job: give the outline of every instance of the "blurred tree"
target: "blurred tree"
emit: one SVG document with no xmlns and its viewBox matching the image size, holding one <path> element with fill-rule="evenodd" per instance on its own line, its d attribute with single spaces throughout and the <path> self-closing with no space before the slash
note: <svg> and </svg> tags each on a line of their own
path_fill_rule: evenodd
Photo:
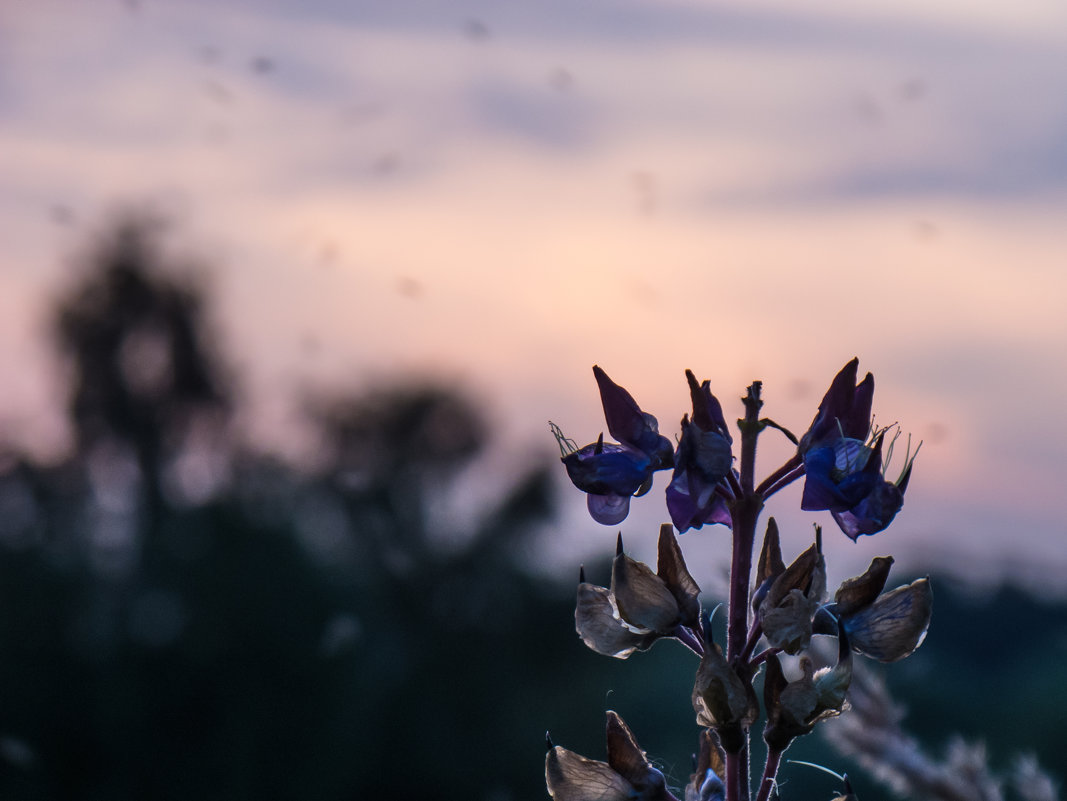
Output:
<svg viewBox="0 0 1067 801">
<path fill-rule="evenodd" d="M 206 328 L 204 297 L 185 266 L 164 259 L 158 223 L 139 217 L 122 221 L 92 249 L 77 283 L 58 301 L 53 333 L 70 373 L 71 454 L 59 464 L 44 466 L 12 451 L 0 458 L 0 798 L 421 798 L 470 796 L 471 785 L 515 786 L 516 764 L 505 752 L 520 753 L 526 798 L 544 795 L 537 773 L 540 720 L 521 734 L 484 699 L 506 697 L 514 687 L 517 656 L 532 670 L 542 646 L 506 635 L 567 619 L 565 595 L 548 615 L 536 580 L 520 569 L 524 543 L 550 512 L 548 474 L 542 466 L 526 473 L 450 547 L 441 540 L 435 505 L 455 491 L 455 478 L 483 453 L 489 434 L 469 400 L 438 386 L 401 386 L 334 400 L 313 410 L 330 450 L 321 473 L 309 476 L 242 447 L 233 436 L 234 385 Z M 460 741 L 495 748 L 499 757 L 486 777 L 452 755 Z"/>
<path fill-rule="evenodd" d="M 477 405 L 447 387 L 412 383 L 320 399 L 308 406 L 323 443 L 319 471 L 304 474 L 238 443 L 231 425 L 237 388 L 208 332 L 205 296 L 183 265 L 164 260 L 158 224 L 139 218 L 121 222 L 91 250 L 78 282 L 57 303 L 54 338 L 70 369 L 71 453 L 59 464 L 42 465 L 15 451 L 0 452 L 0 799 L 314 799 L 445 799 L 521 801 L 545 798 L 540 752 L 547 726 L 567 746 L 596 756 L 604 746 L 597 722 L 607 706 L 640 723 L 639 740 L 652 754 L 686 754 L 696 740 L 687 687 L 663 687 L 658 678 L 696 667 L 691 653 L 665 644 L 624 663 L 590 653 L 573 633 L 573 592 L 530 571 L 536 560 L 536 535 L 552 514 L 550 474 L 544 465 L 515 465 L 514 475 L 497 479 L 496 504 L 457 519 L 447 511 L 465 503 L 462 480 L 491 442 Z M 956 681 L 930 710 L 958 708 L 966 699 L 947 700 L 953 686 L 985 699 L 980 716 L 989 730 L 1003 730 L 1017 713 L 1010 692 L 999 710 L 977 684 Z M 918 655 L 936 663 L 975 648 L 940 628 Z M 977 638 L 1007 631 L 1034 612 L 1024 604 L 1003 621 L 994 607 L 983 612 Z M 1059 606 L 1042 617 L 1046 632 L 1063 632 L 1067 617 Z M 675 786 L 685 783 L 689 765 L 663 764 Z M 1034 660 L 1065 642 L 1052 636 L 1031 648 Z M 588 566 L 592 580 L 607 580 L 608 564 Z M 1046 708 L 1065 699 L 1050 690 L 1040 699 Z M 999 686 L 1013 686 L 1007 663 Z M 863 801 L 880 798 L 864 785 Z M 1059 688 L 1051 671 L 1045 688 Z"/>
</svg>

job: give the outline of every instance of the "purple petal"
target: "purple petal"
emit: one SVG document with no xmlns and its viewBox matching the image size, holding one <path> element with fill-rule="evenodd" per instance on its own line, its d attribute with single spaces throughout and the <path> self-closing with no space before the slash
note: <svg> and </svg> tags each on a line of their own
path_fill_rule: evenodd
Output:
<svg viewBox="0 0 1067 801">
<path fill-rule="evenodd" d="M 903 494 L 896 485 L 883 480 L 879 485 L 855 506 L 848 510 L 831 512 L 835 520 L 846 535 L 855 540 L 861 535 L 875 534 L 887 528 L 903 505 Z"/>
<path fill-rule="evenodd" d="M 695 482 L 704 491 L 694 494 L 691 487 L 693 483 L 687 471 L 682 470 L 675 475 L 666 491 L 666 503 L 673 522 L 680 534 L 691 528 L 700 528 L 706 524 L 719 524 L 733 526 L 727 501 L 716 492 L 714 487 L 708 487 L 701 482 Z"/>
<path fill-rule="evenodd" d="M 606 421 L 611 435 L 618 441 L 631 444 L 639 439 L 648 426 L 645 416 L 632 396 L 625 389 L 613 382 L 599 366 L 594 365 L 593 370 L 599 388 Z"/>
<path fill-rule="evenodd" d="M 865 439 L 869 430 L 874 389 L 874 376 L 868 372 L 863 380 L 855 389 L 851 408 L 841 423 L 846 436 L 858 439 Z"/>
<path fill-rule="evenodd" d="M 587 499 L 587 507 L 592 517 L 595 521 L 604 525 L 614 525 L 623 521 L 628 515 L 630 503 L 630 495 L 600 495 L 588 494 Z"/>
<path fill-rule="evenodd" d="M 669 468 L 673 465 L 673 447 L 670 440 L 658 434 L 658 422 L 653 415 L 643 412 L 628 391 L 613 382 L 599 366 L 594 365 L 593 370 L 599 388 L 606 421 L 611 435 L 620 442 L 641 450 L 649 456 L 654 470 Z"/>
<path fill-rule="evenodd" d="M 710 381 L 705 381 L 699 384 L 691 370 L 686 370 L 686 376 L 689 385 L 693 410 L 692 421 L 705 431 L 716 431 L 725 437 L 728 442 L 733 442 L 727 427 L 720 403 L 710 391 Z"/>
<path fill-rule="evenodd" d="M 815 418 L 800 442 L 800 452 L 804 452 L 844 433 L 848 438 L 865 439 L 870 425 L 870 411 L 873 400 L 874 378 L 869 372 L 857 386 L 858 359 L 854 358 L 836 375 L 820 404 Z"/>
</svg>

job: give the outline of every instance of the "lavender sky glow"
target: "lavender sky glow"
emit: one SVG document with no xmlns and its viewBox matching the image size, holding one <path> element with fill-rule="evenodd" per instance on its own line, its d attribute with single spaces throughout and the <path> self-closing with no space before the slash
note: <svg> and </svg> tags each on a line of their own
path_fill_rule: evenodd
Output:
<svg viewBox="0 0 1067 801">
<path fill-rule="evenodd" d="M 162 0 L 8 0 L 0 14 L 0 354 L 2 426 L 45 455 L 62 449 L 60 383 L 42 337 L 44 309 L 70 277 L 70 259 L 116 208 L 150 204 L 175 218 L 180 246 L 209 263 L 219 331 L 259 403 L 249 429 L 262 443 L 294 452 L 301 447 L 287 422 L 298 385 L 342 383 L 418 370 L 462 380 L 490 402 L 509 448 L 552 452 L 547 417 L 584 444 L 604 429 L 591 365 L 598 362 L 673 434 L 687 402 L 684 368 L 708 379 L 732 420 L 747 382 L 763 378 L 769 415 L 803 431 L 831 377 L 854 354 L 878 379 L 874 413 L 925 440 L 902 514 L 881 538 L 828 537 L 829 562 L 846 575 L 878 554 L 894 552 L 903 572 L 956 560 L 956 570 L 991 569 L 1067 589 L 1067 533 L 1059 503 L 1067 444 L 1067 314 L 1067 94 L 1067 7 L 1059 2 L 870 2 L 861 8 L 829 3 L 601 0 L 521 2 Z M 586 519 L 581 493 L 567 493 L 565 520 L 549 559 L 608 552 L 615 533 Z M 663 510 L 661 480 L 622 526 L 638 558 L 651 552 Z M 801 550 L 816 519 L 834 529 L 828 514 L 783 513 L 786 549 Z M 690 535 L 712 562 L 728 545 L 713 528 Z M 768 446 L 767 471 L 789 450 Z"/>
</svg>

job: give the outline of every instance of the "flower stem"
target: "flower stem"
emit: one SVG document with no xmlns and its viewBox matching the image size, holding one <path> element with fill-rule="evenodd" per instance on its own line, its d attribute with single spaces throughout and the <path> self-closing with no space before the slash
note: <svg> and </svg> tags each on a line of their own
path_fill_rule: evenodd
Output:
<svg viewBox="0 0 1067 801">
<path fill-rule="evenodd" d="M 739 665 L 748 639 L 748 601 L 756 527 L 764 499 L 755 491 L 754 480 L 756 448 L 760 430 L 759 412 L 763 402 L 760 398 L 761 382 L 756 381 L 749 387 L 745 399 L 745 418 L 738 422 L 741 430 L 740 493 L 731 506 L 733 537 L 727 640 L 727 658 L 735 667 Z M 727 755 L 727 801 L 750 801 L 748 732 L 746 728 L 741 749 L 736 753 Z M 750 676 L 742 676 L 743 681 L 750 681 Z"/>
<path fill-rule="evenodd" d="M 763 480 L 755 491 L 766 498 L 803 474 L 803 459 L 798 453 L 792 457 L 772 474 Z"/>
<path fill-rule="evenodd" d="M 760 786 L 756 797 L 756 801 L 768 801 L 771 792 L 775 783 L 775 778 L 783 752 L 773 749 L 768 751 L 767 758 Z"/>
</svg>

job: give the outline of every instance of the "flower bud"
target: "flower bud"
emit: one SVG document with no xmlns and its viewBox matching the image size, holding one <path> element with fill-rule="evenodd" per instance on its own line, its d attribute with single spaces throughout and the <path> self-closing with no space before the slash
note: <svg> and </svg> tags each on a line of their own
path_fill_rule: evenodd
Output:
<svg viewBox="0 0 1067 801">
<path fill-rule="evenodd" d="M 670 801 L 673 797 L 667 789 L 664 775 L 651 764 L 626 725 L 614 711 L 608 711 L 607 716 L 607 762 L 588 759 L 558 746 L 552 747 L 547 754 L 545 773 L 548 792 L 555 801 L 588 801 L 595 798 L 599 801 Z"/>
<path fill-rule="evenodd" d="M 720 647 L 708 638 L 705 644 L 705 650 L 696 674 L 692 698 L 698 725 L 714 728 L 721 739 L 723 747 L 730 753 L 736 753 L 743 744 L 742 730 L 750 725 L 758 717 L 758 703 L 750 684 L 746 685 L 725 659 Z"/>
<path fill-rule="evenodd" d="M 774 580 L 759 606 L 758 613 L 765 637 L 772 647 L 780 648 L 790 654 L 795 654 L 809 646 L 812 630 L 812 619 L 818 609 L 825 591 L 825 563 L 817 543 L 803 553 Z"/>
</svg>

